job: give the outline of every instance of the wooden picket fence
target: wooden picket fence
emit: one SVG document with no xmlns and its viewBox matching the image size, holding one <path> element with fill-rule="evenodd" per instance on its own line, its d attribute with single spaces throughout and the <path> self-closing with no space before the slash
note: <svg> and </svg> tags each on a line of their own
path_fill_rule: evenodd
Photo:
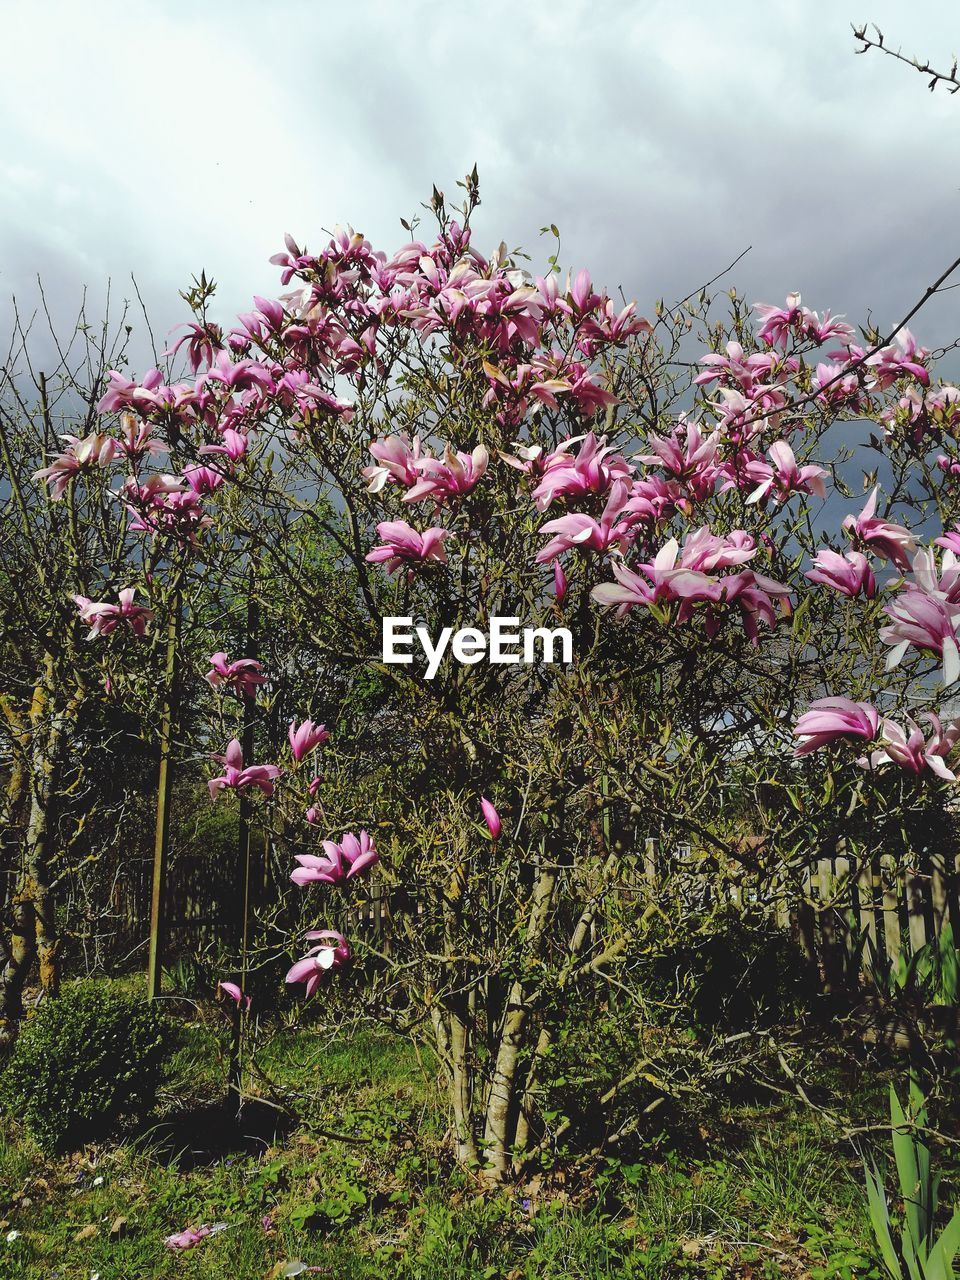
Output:
<svg viewBox="0 0 960 1280">
<path fill-rule="evenodd" d="M 242 879 L 239 855 L 234 852 L 213 859 L 200 856 L 176 856 L 171 860 L 166 884 L 165 913 L 169 951 L 174 954 L 181 950 L 198 951 L 210 942 L 233 946 L 239 943 L 242 905 Z M 110 912 L 102 926 L 112 933 L 111 951 L 115 954 L 136 949 L 149 934 L 153 863 L 150 858 L 126 861 L 113 884 Z"/>
<path fill-rule="evenodd" d="M 877 962 L 895 965 L 901 955 L 909 957 L 937 937 L 948 921 L 960 943 L 960 865 L 955 855 L 923 855 L 915 865 L 897 869 L 889 854 L 864 863 L 847 856 L 841 849 L 831 857 L 816 858 L 794 882 L 760 888 L 748 875 L 733 875 L 720 891 L 736 905 L 761 904 L 779 926 L 789 930 L 803 951 L 819 967 L 825 991 L 836 989 L 860 967 L 866 975 Z M 211 942 L 233 947 L 239 943 L 242 884 L 240 861 L 235 855 L 214 859 L 181 855 L 172 860 L 167 886 L 166 914 L 170 951 L 199 950 Z M 667 891 L 695 916 L 714 907 L 717 879 L 700 873 L 689 845 L 666 848 L 652 838 L 643 842 L 639 878 L 614 885 L 621 902 Z M 112 935 L 111 950 L 116 954 L 141 945 L 149 929 L 152 864 L 148 859 L 127 861 L 115 882 L 109 919 L 103 925 Z M 348 912 L 343 924 L 355 936 L 362 936 L 380 949 L 388 949 L 398 915 L 421 914 L 424 907 L 404 890 L 383 885 L 374 876 L 366 899 Z M 263 887 L 269 897 L 280 889 L 269 874 Z"/>
<path fill-rule="evenodd" d="M 926 853 L 918 856 L 912 865 L 897 867 L 893 855 L 885 854 L 869 860 L 858 860 L 845 854 L 842 840 L 834 856 L 817 858 L 802 871 L 798 881 L 781 883 L 772 891 L 768 883 L 762 896 L 748 875 L 737 875 L 724 890 L 737 905 L 763 901 L 776 923 L 790 930 L 803 952 L 818 965 L 825 990 L 840 988 L 858 969 L 866 978 L 875 965 L 895 966 L 901 957 L 908 958 L 938 938 L 947 923 L 960 946 L 960 862 L 956 854 Z M 698 872 L 688 844 L 664 851 L 653 838 L 645 841 L 642 875 L 648 887 L 671 885 L 689 911 L 709 908 L 714 887 Z"/>
</svg>

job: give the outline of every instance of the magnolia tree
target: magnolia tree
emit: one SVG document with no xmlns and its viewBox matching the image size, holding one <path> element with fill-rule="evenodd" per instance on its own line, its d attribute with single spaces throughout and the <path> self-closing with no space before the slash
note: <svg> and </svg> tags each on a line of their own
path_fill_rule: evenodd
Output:
<svg viewBox="0 0 960 1280">
<path fill-rule="evenodd" d="M 56 993 L 60 975 L 60 941 L 56 907 L 58 885 L 76 872 L 81 853 L 80 831 L 104 803 L 104 751 L 117 751 L 118 726 L 108 714 L 110 671 L 103 654 L 85 643 L 87 633 L 112 638 L 114 667 L 125 664 L 122 633 L 142 641 L 153 615 L 137 585 L 146 566 L 131 564 L 118 529 L 108 469 L 159 449 L 147 428 L 128 417 L 118 433 L 100 433 L 96 409 L 108 368 L 121 359 L 129 330 L 124 321 L 90 324 L 82 309 L 70 339 L 62 343 L 55 333 L 34 333 L 31 341 L 48 346 L 47 373 L 40 373 L 29 352 L 32 323 L 17 314 L 9 347 L 0 369 L 0 500 L 4 512 L 0 540 L 0 747 L 6 766 L 1 824 L 4 888 L 0 934 L 0 1043 L 13 1038 L 21 1011 L 21 992 L 36 958 L 44 991 Z M 150 666 L 149 645 L 138 644 L 132 663 L 142 671 Z M 107 591 L 110 599 L 95 604 L 90 597 Z"/>
<path fill-rule="evenodd" d="M 431 1043 L 447 1085 L 456 1155 L 495 1182 L 531 1165 L 589 1114 L 601 1117 L 638 1080 L 662 1090 L 634 966 L 659 932 L 692 928 L 688 907 L 645 874 L 645 839 L 688 843 L 714 905 L 749 876 L 755 901 L 803 900 L 806 870 L 842 837 L 851 856 L 912 856 L 952 791 L 951 755 L 960 725 L 937 716 L 947 689 L 960 676 L 957 503 L 959 392 L 933 380 L 933 358 L 902 325 L 887 337 L 801 303 L 746 307 L 731 290 L 722 316 L 707 290 L 643 318 L 596 287 L 587 273 L 531 275 L 503 245 L 487 257 L 472 244 L 476 173 L 455 218 L 435 191 L 436 237 L 410 240 L 390 257 L 348 228 L 312 252 L 290 238 L 276 258 L 282 290 L 224 329 L 209 317 L 210 287 L 193 290 L 194 318 L 177 344 L 191 375 L 172 384 L 158 368 L 139 378 L 112 373 L 99 429 L 177 442 L 180 475 L 137 473 L 133 528 L 150 544 L 168 523 L 187 520 L 198 549 L 218 542 L 269 585 L 260 606 L 297 632 L 292 685 L 315 690 L 298 709 L 282 749 L 265 733 L 220 742 L 209 790 L 256 798 L 310 924 L 287 975 L 290 996 L 327 1000 L 338 982 L 352 983 L 354 1004 Z M 558 1116 L 550 1095 L 573 1014 L 585 1027 L 629 1026 L 610 1062 L 578 1074 L 578 1107 Z M 285 673 L 226 647 L 211 656 L 210 684 L 252 702 Z M 374 888 L 389 895 L 393 922 L 383 939 L 349 927 L 351 912 Z M 118 639 L 110 600 L 79 605 L 107 651 Z M 319 723 L 317 671 L 340 672 L 335 704 Z"/>
<path fill-rule="evenodd" d="M 0 910 L 0 1044 L 12 1041 L 22 1013 L 22 990 L 37 962 L 42 991 L 55 995 L 61 977 L 65 901 L 80 896 L 87 912 L 107 914 L 118 863 L 122 875 L 131 847 L 127 801 L 156 755 L 157 727 L 171 694 L 169 676 L 176 675 L 183 706 L 196 702 L 202 659 L 211 649 L 206 623 L 215 614 L 221 632 L 244 607 L 223 539 L 201 543 L 199 535 L 210 522 L 200 507 L 205 480 L 178 459 L 176 441 L 132 413 L 123 414 L 110 432 L 100 429 L 98 406 L 106 389 L 108 371 L 122 364 L 131 331 L 126 315 L 93 323 L 83 307 L 67 340 L 16 313 L 9 349 L 0 368 L 0 710 L 0 759 L 4 766 L 0 835 L 4 892 Z"/>
</svg>

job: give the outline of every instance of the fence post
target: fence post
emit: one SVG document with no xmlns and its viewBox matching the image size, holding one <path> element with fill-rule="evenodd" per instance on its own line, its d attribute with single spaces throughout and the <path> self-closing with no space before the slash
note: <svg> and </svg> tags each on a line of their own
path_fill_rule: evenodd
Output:
<svg viewBox="0 0 960 1280">
<path fill-rule="evenodd" d="M 172 738 L 177 699 L 177 646 L 179 634 L 181 607 L 180 592 L 176 591 L 171 602 L 171 612 L 167 630 L 164 697 L 159 736 L 159 767 L 151 898 L 151 909 L 147 985 L 148 1000 L 159 998 L 162 986 L 162 969 L 166 930 L 166 905 L 165 901 L 169 844 L 169 826 L 172 795 Z"/>
<path fill-rule="evenodd" d="M 901 949 L 901 932 L 899 912 L 899 897 L 897 892 L 895 864 L 892 854 L 881 854 L 882 902 L 885 947 L 888 960 L 891 965 L 897 964 Z"/>
</svg>

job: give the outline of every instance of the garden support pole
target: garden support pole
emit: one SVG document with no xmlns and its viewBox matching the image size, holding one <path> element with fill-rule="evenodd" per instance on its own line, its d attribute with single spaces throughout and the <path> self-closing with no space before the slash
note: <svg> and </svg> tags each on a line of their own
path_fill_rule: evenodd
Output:
<svg viewBox="0 0 960 1280">
<path fill-rule="evenodd" d="M 240 989 L 246 995 L 248 968 L 249 929 L 253 876 L 252 860 L 251 799 L 241 790 L 239 800 L 238 848 L 240 866 L 242 870 L 242 890 L 240 928 Z M 238 1003 L 234 1018 L 229 1083 L 230 1092 L 239 1107 L 242 1096 L 241 1085 L 243 1050 L 244 1012 L 242 1004 Z M 245 653 L 249 657 L 255 657 L 259 627 L 259 612 L 255 594 L 255 576 L 251 566 L 248 586 Z M 249 762 L 253 758 L 254 742 L 254 699 L 245 696 L 243 704 L 242 748 L 244 761 Z"/>
<path fill-rule="evenodd" d="M 177 696 L 177 646 L 179 633 L 181 606 L 179 592 L 173 599 L 168 629 L 165 668 L 165 694 L 160 726 L 160 754 L 152 883 L 147 992 L 149 1001 L 161 995 L 163 957 L 166 929 L 166 891 L 172 782 L 172 740 Z"/>
</svg>

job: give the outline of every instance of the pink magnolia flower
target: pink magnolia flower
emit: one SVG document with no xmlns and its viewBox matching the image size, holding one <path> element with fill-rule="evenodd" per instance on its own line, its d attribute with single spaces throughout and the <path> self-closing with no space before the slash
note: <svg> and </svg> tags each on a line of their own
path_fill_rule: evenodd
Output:
<svg viewBox="0 0 960 1280">
<path fill-rule="evenodd" d="M 796 749 L 794 754 L 799 757 L 810 753 L 838 739 L 853 738 L 872 740 L 877 734 L 879 717 L 876 708 L 868 702 L 855 702 L 842 696 L 816 700 L 811 703 L 808 711 L 801 716 L 793 730 L 793 735 L 805 739 Z"/>
<path fill-rule="evenodd" d="M 623 513 L 629 494 L 628 486 L 620 480 L 611 489 L 609 498 L 599 521 L 584 513 L 571 513 L 545 523 L 539 531 L 542 534 L 553 534 L 551 541 L 543 547 L 536 557 L 537 563 L 549 563 L 567 551 L 577 547 L 603 554 L 612 547 L 623 546 L 633 538 L 633 530 L 629 522 L 618 522 L 618 517 Z"/>
<path fill-rule="evenodd" d="M 884 606 L 884 613 L 893 620 L 879 630 L 880 640 L 892 647 L 887 660 L 887 669 L 891 670 L 898 666 L 910 647 L 938 656 L 941 660 L 943 684 L 950 685 L 960 678 L 960 651 L 957 638 L 960 627 L 960 605 L 952 602 L 942 593 L 932 594 L 914 586 L 901 591 L 896 599 Z"/>
<path fill-rule="evenodd" d="M 909 555 L 915 550 L 916 544 L 912 534 L 903 526 L 875 516 L 879 487 L 875 486 L 862 511 L 858 516 L 848 515 L 844 520 L 842 526 L 856 543 L 893 563 L 903 570 L 910 569 Z"/>
<path fill-rule="evenodd" d="M 562 604 L 566 596 L 568 587 L 567 576 L 559 559 L 554 562 L 554 584 L 555 600 L 558 605 Z"/>
<path fill-rule="evenodd" d="M 708 636 L 714 636 L 728 613 L 728 606 L 735 604 L 739 606 L 745 634 L 752 645 L 759 644 L 759 622 L 772 628 L 776 625 L 775 600 L 779 599 L 785 609 L 790 593 L 789 586 L 748 569 L 719 579 L 723 590 L 722 601 L 723 609 L 707 604 L 706 627 Z M 678 621 L 684 621 L 690 612 L 690 604 L 685 602 L 681 607 Z"/>
<path fill-rule="evenodd" d="M 243 359 L 232 361 L 226 351 L 221 350 L 216 355 L 208 370 L 198 381 L 198 388 L 213 382 L 221 383 L 227 389 L 241 391 L 259 388 L 269 391 L 273 390 L 274 380 L 269 370 L 253 360 Z"/>
<path fill-rule="evenodd" d="M 193 373 L 197 373 L 202 364 L 212 364 L 215 354 L 223 349 L 223 334 L 220 326 L 214 323 L 202 325 L 197 322 L 175 327 L 187 330 L 164 355 L 175 356 L 182 346 L 187 345 L 187 358 Z"/>
<path fill-rule="evenodd" d="M 914 719 L 908 716 L 909 736 L 893 721 L 885 718 L 881 724 L 880 749 L 873 751 L 863 763 L 875 768 L 887 763 L 895 763 L 908 772 L 919 775 L 928 768 L 939 777 L 948 781 L 956 780 L 956 776 L 945 763 L 945 759 L 953 749 L 960 735 L 960 720 L 954 720 L 944 728 L 935 712 L 927 712 L 921 716 L 933 729 L 928 739 Z"/>
<path fill-rule="evenodd" d="M 198 493 L 191 491 L 179 491 L 164 492 L 158 489 L 150 500 L 139 506 L 127 504 L 127 509 L 132 518 L 128 527 L 131 532 L 146 532 L 152 534 L 167 534 L 196 544 L 197 532 L 213 524 L 211 517 L 204 513 Z"/>
<path fill-rule="evenodd" d="M 388 573 L 392 573 L 405 565 L 411 574 L 416 567 L 431 562 L 446 563 L 447 559 L 443 541 L 450 535 L 450 531 L 439 526 L 431 527 L 421 534 L 404 521 L 384 521 L 377 524 L 377 532 L 384 541 L 382 545 L 375 547 L 366 557 L 367 562 L 386 563 Z"/>
<path fill-rule="evenodd" d="M 493 804 L 486 797 L 481 797 L 480 803 L 485 823 L 492 839 L 496 840 L 501 833 L 502 827 L 501 820 L 497 811 Z"/>
<path fill-rule="evenodd" d="M 919 550 L 913 558 L 910 576 L 904 581 L 904 589 L 921 591 L 926 594 L 943 600 L 952 605 L 960 605 L 960 563 L 953 548 L 947 548 L 942 557 L 941 568 L 937 566 L 936 554 L 932 547 Z"/>
<path fill-rule="evenodd" d="M 842 316 L 831 316 L 829 308 L 825 311 L 822 321 L 817 312 L 812 311 L 802 307 L 801 328 L 804 335 L 819 345 L 835 340 L 844 343 L 851 342 L 856 335 L 854 328 L 845 322 Z"/>
<path fill-rule="evenodd" d="M 167 1236 L 163 1243 L 167 1248 L 177 1250 L 186 1250 L 194 1247 L 204 1239 L 228 1229 L 228 1224 L 223 1222 L 210 1225 L 204 1224 L 197 1228 L 189 1227 L 180 1232 Z"/>
<path fill-rule="evenodd" d="M 313 995 L 318 988 L 324 972 L 334 970 L 346 964 L 350 957 L 350 949 L 343 935 L 333 930 L 314 930 L 306 933 L 305 938 L 309 941 L 317 941 L 320 945 L 310 949 L 304 957 L 295 963 L 287 973 L 285 981 L 289 984 L 306 982 L 305 994 L 308 998 Z"/>
<path fill-rule="evenodd" d="M 702 572 L 686 568 L 679 564 L 680 549 L 676 539 L 670 539 L 658 552 L 652 563 L 639 565 L 640 573 L 631 570 L 619 560 L 613 560 L 612 569 L 617 582 L 598 584 L 591 593 L 591 598 L 602 606 L 617 606 L 618 617 L 637 605 L 649 605 L 664 600 L 719 601 L 723 592 L 722 583 Z"/>
<path fill-rule="evenodd" d="M 324 725 L 317 725 L 311 720 L 306 720 L 298 726 L 292 721 L 288 729 L 288 738 L 294 759 L 298 763 L 309 753 L 329 739 L 329 733 Z"/>
<path fill-rule="evenodd" d="M 716 431 L 705 437 L 701 433 L 699 424 L 683 421 L 677 427 L 671 437 L 666 438 L 650 435 L 646 442 L 652 453 L 640 455 L 639 460 L 649 465 L 660 465 L 672 476 L 678 480 L 696 501 L 702 501 L 713 492 L 719 471 L 716 460 L 721 435 Z"/>
<path fill-rule="evenodd" d="M 117 452 L 129 459 L 135 459 L 145 456 L 154 456 L 168 452 L 168 446 L 152 436 L 153 424 L 140 421 L 132 412 L 126 411 L 121 414 L 120 423 L 123 438 L 117 442 Z"/>
<path fill-rule="evenodd" d="M 960 555 L 960 527 L 955 527 L 953 530 L 947 531 L 941 536 L 934 540 L 935 545 L 942 547 L 951 551 L 956 555 Z"/>
<path fill-rule="evenodd" d="M 818 362 L 812 383 L 819 389 L 818 401 L 835 408 L 845 404 L 857 405 L 860 395 L 860 388 L 856 373 L 845 373 L 846 364 L 830 362 Z"/>
<path fill-rule="evenodd" d="M 370 444 L 370 452 L 379 464 L 364 468 L 362 473 L 368 481 L 368 491 L 375 493 L 380 492 L 390 479 L 404 486 L 411 486 L 420 479 L 417 464 L 421 459 L 421 441 L 419 436 L 415 436 L 411 444 L 405 437 L 397 435 Z"/>
<path fill-rule="evenodd" d="M 442 461 L 431 457 L 421 457 L 414 465 L 419 477 L 403 497 L 404 503 L 414 503 L 433 498 L 439 507 L 444 500 L 457 498 L 471 492 L 486 472 L 489 462 L 488 450 L 480 444 L 471 453 L 455 452 L 447 444 Z"/>
<path fill-rule="evenodd" d="M 544 474 L 533 492 L 533 497 L 538 510 L 545 511 L 557 497 L 566 496 L 575 497 L 605 492 L 619 479 L 632 480 L 632 469 L 621 455 L 614 453 L 612 446 L 606 445 L 606 437 L 597 438 L 592 431 L 582 437 L 582 443 L 576 456 L 567 452 L 573 441 L 564 442 L 544 460 Z"/>
<path fill-rule="evenodd" d="M 866 366 L 870 369 L 878 389 L 884 390 L 905 374 L 910 374 L 925 386 L 929 386 L 929 374 L 923 362 L 930 354 L 928 350 L 918 346 L 915 338 L 909 329 L 904 328 L 897 333 L 892 343 L 866 360 Z"/>
<path fill-rule="evenodd" d="M 44 482 L 49 487 L 49 496 L 52 501 L 60 501 L 72 480 L 83 471 L 97 467 L 104 468 L 114 460 L 118 451 L 118 444 L 114 437 L 96 432 L 83 438 L 72 435 L 64 435 L 60 437 L 68 442 L 68 447 L 63 453 L 54 458 L 50 465 L 34 473 L 33 478 Z"/>
<path fill-rule="evenodd" d="M 251 1005 L 252 999 L 249 995 L 245 995 L 236 983 L 219 981 L 217 985 L 217 990 L 222 991 L 228 997 L 239 1007 L 249 1011 Z"/>
<path fill-rule="evenodd" d="M 230 661 L 225 652 L 217 652 L 208 658 L 212 669 L 206 673 L 205 678 L 212 688 L 228 686 L 239 696 L 254 697 L 258 686 L 266 683 L 266 678 L 262 673 L 262 664 L 257 660 L 246 658 Z"/>
<path fill-rule="evenodd" d="M 822 549 L 816 556 L 813 568 L 804 574 L 810 581 L 828 586 L 851 598 L 855 597 L 862 592 L 869 600 L 876 595 L 876 579 L 867 559 L 861 552 L 851 551 L 842 555 L 830 549 Z"/>
<path fill-rule="evenodd" d="M 758 332 L 759 339 L 771 346 L 786 347 L 789 331 L 802 321 L 801 295 L 798 291 L 787 295 L 785 308 L 780 308 L 770 304 L 754 303 L 753 308 L 763 322 Z"/>
<path fill-rule="evenodd" d="M 260 790 L 267 797 L 272 796 L 274 789 L 274 780 L 280 776 L 281 770 L 275 765 L 252 765 L 244 767 L 242 748 L 237 739 L 231 739 L 223 756 L 213 754 L 212 759 L 224 765 L 224 774 L 209 780 L 208 785 L 212 799 L 216 799 L 218 792 L 227 788 L 239 791 L 248 788 Z"/>
<path fill-rule="evenodd" d="M 753 536 L 743 530 L 734 530 L 723 536 L 714 535 L 706 524 L 686 538 L 679 564 L 684 568 L 707 572 L 743 565 L 757 555 L 757 549 Z"/>
<path fill-rule="evenodd" d="M 163 384 L 163 373 L 155 368 L 148 371 L 139 383 L 114 370 L 108 372 L 109 389 L 97 404 L 98 413 L 107 413 L 128 407 L 144 415 L 178 413 L 196 403 L 196 387 L 187 383 L 169 385 Z"/>
<path fill-rule="evenodd" d="M 786 441 L 781 440 L 772 444 L 767 451 L 770 461 L 770 465 L 757 460 L 750 468 L 750 479 L 761 481 L 747 499 L 747 504 L 759 503 L 771 497 L 777 502 L 787 501 L 794 493 L 805 493 L 825 498 L 826 494 L 823 478 L 829 473 L 823 468 L 813 465 L 798 466 L 792 449 Z"/>
<path fill-rule="evenodd" d="M 210 467 L 194 464 L 185 468 L 183 478 L 194 494 L 198 496 L 203 496 L 213 493 L 222 486 L 226 479 L 224 475 Z"/>
<path fill-rule="evenodd" d="M 246 435 L 231 427 L 227 427 L 221 433 L 222 443 L 217 445 L 202 445 L 197 452 L 202 455 L 224 455 L 232 462 L 236 462 L 245 456 L 248 446 L 248 440 Z"/>
<path fill-rule="evenodd" d="M 344 833 L 339 844 L 329 840 L 322 841 L 324 856 L 305 854 L 294 855 L 300 866 L 291 873 L 291 880 L 301 886 L 316 882 L 336 884 L 360 874 L 379 860 L 373 840 L 366 831 L 362 830 L 358 837 L 350 833 Z"/>
<path fill-rule="evenodd" d="M 75 595 L 71 597 L 79 609 L 81 621 L 92 628 L 87 636 L 89 640 L 108 635 L 125 622 L 137 637 L 144 637 L 147 621 L 153 618 L 153 612 L 148 608 L 133 604 L 136 588 L 130 587 L 120 591 L 118 604 L 114 605 L 106 602 L 95 602 L 82 595 Z"/>
</svg>

